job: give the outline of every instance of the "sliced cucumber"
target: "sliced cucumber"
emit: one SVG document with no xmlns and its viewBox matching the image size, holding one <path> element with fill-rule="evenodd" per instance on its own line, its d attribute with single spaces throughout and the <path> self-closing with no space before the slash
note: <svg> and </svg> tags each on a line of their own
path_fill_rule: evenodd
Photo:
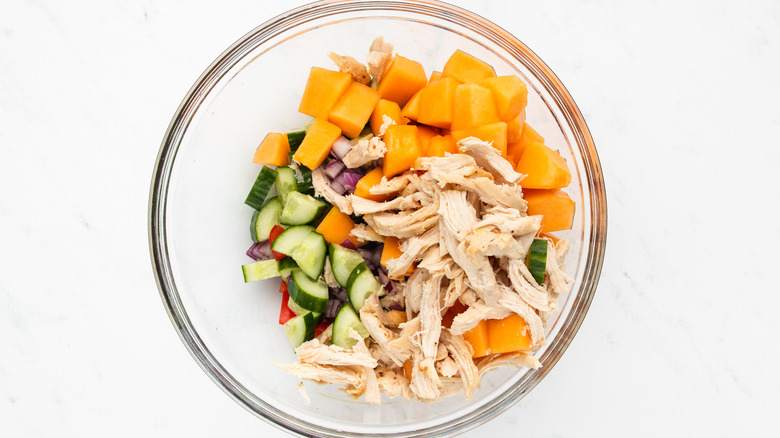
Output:
<svg viewBox="0 0 780 438">
<path fill-rule="evenodd" d="M 323 212 L 326 208 L 327 204 L 310 196 L 296 191 L 288 193 L 280 216 L 281 223 L 288 225 L 301 225 L 309 223 L 317 219 Z"/>
<path fill-rule="evenodd" d="M 292 258 L 288 256 L 278 261 L 278 269 L 281 277 L 284 279 L 291 275 L 293 269 L 299 269 L 298 265 Z"/>
<path fill-rule="evenodd" d="M 547 250 L 548 243 L 546 239 L 534 239 L 530 246 L 528 258 L 528 266 L 529 270 L 536 282 L 540 285 L 544 282 L 544 277 L 546 268 Z"/>
<path fill-rule="evenodd" d="M 277 192 L 282 202 L 285 203 L 289 193 L 297 191 L 297 183 L 295 171 L 289 167 L 277 167 L 276 184 Z"/>
<path fill-rule="evenodd" d="M 290 297 L 287 303 L 289 309 L 297 316 L 303 315 L 307 313 L 312 313 L 316 323 L 319 324 L 323 318 L 323 314 L 311 312 L 310 310 L 305 309 L 301 307 Z"/>
<path fill-rule="evenodd" d="M 269 260 L 265 260 L 243 265 L 242 266 L 243 277 L 245 282 L 251 282 L 280 276 L 277 266 L 276 260 L 272 259 Z"/>
<path fill-rule="evenodd" d="M 291 131 L 286 134 L 287 138 L 290 148 L 291 152 L 295 152 L 298 148 L 302 142 L 306 134 L 306 130 L 297 130 L 295 131 Z"/>
<path fill-rule="evenodd" d="M 359 312 L 366 300 L 375 292 L 383 287 L 364 262 L 355 267 L 349 277 L 347 285 L 347 290 L 350 301 L 355 310 Z"/>
<path fill-rule="evenodd" d="M 288 284 L 288 288 L 289 294 L 293 301 L 300 307 L 315 313 L 324 313 L 327 307 L 329 296 L 329 292 L 327 284 L 323 281 L 313 280 L 300 270 L 292 270 L 292 279 Z"/>
<path fill-rule="evenodd" d="M 353 338 L 349 336 L 349 329 L 352 328 L 361 336 L 365 338 L 370 335 L 362 323 L 358 315 L 355 311 L 348 303 L 343 303 L 334 320 L 332 332 L 332 343 L 346 349 L 350 349 L 358 342 Z"/>
<path fill-rule="evenodd" d="M 267 166 L 262 168 L 255 181 L 252 188 L 245 201 L 246 204 L 259 211 L 263 207 L 265 199 L 273 186 L 277 176 L 277 171 Z"/>
<path fill-rule="evenodd" d="M 357 251 L 351 250 L 340 245 L 331 243 L 329 249 L 329 254 L 331 266 L 335 279 L 341 286 L 346 288 L 351 273 L 359 263 L 364 263 L 364 259 Z"/>
<path fill-rule="evenodd" d="M 298 166 L 298 191 L 310 195 L 314 195 L 315 193 L 312 182 L 312 175 L 311 170 L 304 166 Z"/>
<path fill-rule="evenodd" d="M 287 229 L 276 238 L 271 246 L 272 250 L 289 256 L 298 245 L 306 238 L 309 233 L 314 231 L 314 227 L 303 225 L 298 226 L 294 226 Z"/>
<path fill-rule="evenodd" d="M 356 145 L 360 141 L 365 139 L 366 140 L 370 140 L 374 135 L 372 130 L 371 129 L 370 125 L 366 125 L 360 133 L 356 138 L 350 140 L 351 145 Z"/>
<path fill-rule="evenodd" d="M 311 278 L 315 279 L 319 278 L 323 271 L 327 250 L 327 245 L 323 236 L 315 231 L 311 231 L 292 252 L 290 255 L 295 261 L 303 272 Z"/>
<path fill-rule="evenodd" d="M 253 214 L 250 226 L 250 231 L 253 242 L 260 242 L 269 239 L 271 230 L 274 225 L 281 225 L 280 220 L 280 216 L 283 209 L 283 205 L 278 197 L 274 197 L 267 202 L 262 208 Z"/>
<path fill-rule="evenodd" d="M 305 313 L 305 314 L 293 317 L 284 324 L 284 330 L 293 349 L 295 349 L 303 343 L 314 338 L 315 328 L 319 324 L 312 313 Z"/>
</svg>

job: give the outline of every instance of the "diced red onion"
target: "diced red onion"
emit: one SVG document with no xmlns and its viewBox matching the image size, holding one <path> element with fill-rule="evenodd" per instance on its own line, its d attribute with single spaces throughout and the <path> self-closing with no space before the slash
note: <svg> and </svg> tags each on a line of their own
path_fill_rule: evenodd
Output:
<svg viewBox="0 0 780 438">
<path fill-rule="evenodd" d="M 343 171 L 346 167 L 343 162 L 337 160 L 333 160 L 327 164 L 324 168 L 324 172 L 328 175 L 329 178 L 334 179 Z"/>
<path fill-rule="evenodd" d="M 342 300 L 336 299 L 332 299 L 328 301 L 327 306 L 325 312 L 323 316 L 327 319 L 334 319 L 343 302 Z"/>
<path fill-rule="evenodd" d="M 341 183 L 335 180 L 331 182 L 331 187 L 337 194 L 342 195 L 347 192 L 347 188 Z"/>
<path fill-rule="evenodd" d="M 334 183 L 337 182 L 346 188 L 349 193 L 354 193 L 356 186 L 358 182 L 364 175 L 361 170 L 355 169 L 346 169 L 339 174 L 333 181 Z"/>
<path fill-rule="evenodd" d="M 352 149 L 352 145 L 348 139 L 344 136 L 340 136 L 333 144 L 331 147 L 331 153 L 339 160 L 343 159 L 346 154 Z"/>
<path fill-rule="evenodd" d="M 368 268 L 374 271 L 379 267 L 381 258 L 381 246 L 374 249 L 359 248 L 358 251 L 362 257 L 363 257 Z"/>
<path fill-rule="evenodd" d="M 386 286 L 390 281 L 390 280 L 385 269 L 381 266 L 379 266 L 377 270 L 378 277 L 381 284 Z"/>
<path fill-rule="evenodd" d="M 273 259 L 274 257 L 271 251 L 271 246 L 269 240 L 264 241 L 255 243 L 247 250 L 247 255 L 257 261 L 261 261 L 266 260 Z"/>
<path fill-rule="evenodd" d="M 341 287 L 337 287 L 333 288 L 329 288 L 329 294 L 332 300 L 333 299 L 338 299 L 343 301 L 347 301 L 348 299 L 348 294 L 345 288 Z"/>
<path fill-rule="evenodd" d="M 358 249 L 356 245 L 349 239 L 347 237 L 341 244 L 341 246 L 345 247 L 345 248 L 353 250 L 357 250 Z"/>
</svg>

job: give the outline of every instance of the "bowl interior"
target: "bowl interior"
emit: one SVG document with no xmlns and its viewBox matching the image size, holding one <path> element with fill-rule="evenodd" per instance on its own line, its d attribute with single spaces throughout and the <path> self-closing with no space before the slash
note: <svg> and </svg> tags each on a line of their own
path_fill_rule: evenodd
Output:
<svg viewBox="0 0 780 438">
<path fill-rule="evenodd" d="M 527 121 L 543 135 L 549 144 L 566 158 L 572 171 L 572 185 L 566 190 L 578 204 L 574 228 L 563 236 L 571 240 L 566 272 L 575 279 L 570 295 L 561 297 L 559 314 L 551 318 L 547 346 L 538 353 L 549 357 L 547 350 L 569 344 L 553 342 L 570 314 L 583 281 L 583 255 L 588 254 L 591 214 L 585 164 L 569 122 L 565 119 L 544 82 L 521 61 L 478 33 L 441 17 L 401 11 L 364 11 L 332 14 L 263 33 L 255 30 L 225 54 L 200 81 L 174 122 L 179 128 L 168 140 L 169 148 L 161 153 L 160 166 L 166 168 L 160 184 L 160 215 L 156 218 L 163 228 L 164 272 L 161 287 L 173 319 L 188 346 L 207 372 L 245 407 L 274 422 L 299 431 L 332 429 L 348 434 L 375 433 L 405 433 L 456 424 L 487 410 L 493 415 L 506 408 L 535 384 L 541 371 L 503 369 L 486 374 L 480 389 L 469 402 L 460 394 L 433 404 L 383 398 L 384 404 L 375 406 L 352 400 L 332 385 L 302 384 L 311 401 L 302 397 L 297 379 L 276 367 L 273 362 L 292 362 L 296 358 L 278 322 L 280 298 L 278 279 L 244 284 L 240 266 L 251 261 L 244 253 L 251 243 L 248 228 L 252 209 L 242 203 L 261 167 L 251 162 L 255 148 L 268 132 L 284 132 L 300 128 L 309 119 L 296 111 L 311 66 L 334 68 L 326 54 L 331 51 L 363 60 L 372 39 L 380 35 L 393 44 L 397 53 L 423 63 L 428 74 L 441 68 L 454 49 L 465 50 L 494 66 L 498 74 L 519 74 L 529 86 Z"/>
</svg>

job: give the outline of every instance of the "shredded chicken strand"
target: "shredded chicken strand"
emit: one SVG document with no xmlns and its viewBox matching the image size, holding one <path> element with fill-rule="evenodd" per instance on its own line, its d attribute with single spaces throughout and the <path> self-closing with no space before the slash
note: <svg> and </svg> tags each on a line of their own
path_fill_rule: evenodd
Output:
<svg viewBox="0 0 780 438">
<path fill-rule="evenodd" d="M 353 80 L 364 85 L 370 85 L 371 79 L 368 70 L 365 66 L 354 58 L 349 56 L 343 56 L 330 52 L 328 56 L 336 65 L 339 69 L 339 71 L 348 73 L 352 76 Z"/>
</svg>

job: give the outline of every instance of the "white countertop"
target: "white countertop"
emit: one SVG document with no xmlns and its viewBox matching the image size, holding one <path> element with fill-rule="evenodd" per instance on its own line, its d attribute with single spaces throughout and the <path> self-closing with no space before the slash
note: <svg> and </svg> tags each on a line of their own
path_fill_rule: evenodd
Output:
<svg viewBox="0 0 780 438">
<path fill-rule="evenodd" d="M 607 436 L 778 436 L 779 352 L 778 283 L 780 232 L 780 142 L 780 3 L 773 1 L 705 1 L 621 2 L 614 1 L 512 2 L 454 1 L 495 22 L 528 44 L 562 79 L 583 112 L 599 150 L 608 192 L 609 224 L 607 252 L 599 289 L 578 335 L 555 368 L 526 398 L 486 425 L 463 435 L 472 438 L 509 432 L 516 436 L 596 437 Z M 301 2 L 238 1 L 125 1 L 12 1 L 0 5 L 0 269 L 0 423 L 3 436 L 288 436 L 245 411 L 212 383 L 184 348 L 162 307 L 149 260 L 146 221 L 149 184 L 159 144 L 176 107 L 196 78 L 224 49 L 255 26 Z"/>
</svg>

